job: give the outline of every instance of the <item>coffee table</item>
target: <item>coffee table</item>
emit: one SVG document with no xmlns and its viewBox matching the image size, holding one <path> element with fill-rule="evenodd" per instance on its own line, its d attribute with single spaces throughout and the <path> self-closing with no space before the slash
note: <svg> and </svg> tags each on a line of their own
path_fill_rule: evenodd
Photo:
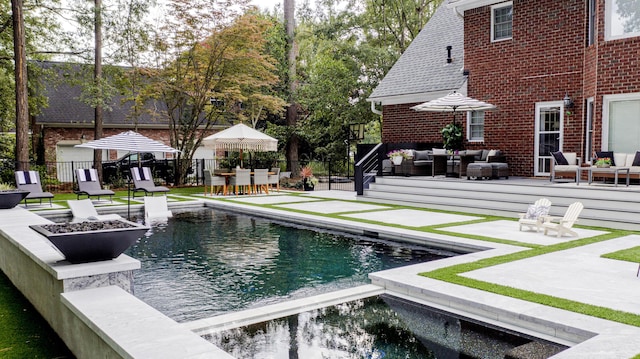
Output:
<svg viewBox="0 0 640 359">
<path fill-rule="evenodd" d="M 588 171 L 588 184 L 590 185 L 593 180 L 593 174 L 603 173 L 614 174 L 614 184 L 616 187 L 618 186 L 619 174 L 622 173 L 626 175 L 626 186 L 629 186 L 629 167 L 600 167 L 590 166 L 588 167 L 578 167 L 576 174 L 576 184 L 579 185 L 580 183 L 581 176 L 584 171 Z"/>
</svg>

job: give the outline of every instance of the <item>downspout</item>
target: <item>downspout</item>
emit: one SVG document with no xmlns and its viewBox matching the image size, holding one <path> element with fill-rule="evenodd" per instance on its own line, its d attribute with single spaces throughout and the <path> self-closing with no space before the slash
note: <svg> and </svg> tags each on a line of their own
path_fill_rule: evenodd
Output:
<svg viewBox="0 0 640 359">
<path fill-rule="evenodd" d="M 371 101 L 371 110 L 374 114 L 381 115 L 383 114 L 383 112 L 379 110 L 377 110 L 375 106 L 375 102 L 373 101 Z"/>
<path fill-rule="evenodd" d="M 383 114 L 383 112 L 379 110 L 377 110 L 375 105 L 375 101 L 371 101 L 371 110 L 374 114 L 381 115 Z"/>
</svg>

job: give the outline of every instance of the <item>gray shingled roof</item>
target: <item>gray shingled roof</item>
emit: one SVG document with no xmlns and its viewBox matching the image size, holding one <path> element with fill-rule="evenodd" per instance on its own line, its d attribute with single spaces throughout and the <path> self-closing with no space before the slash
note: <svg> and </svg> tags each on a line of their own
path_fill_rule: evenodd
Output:
<svg viewBox="0 0 640 359">
<path fill-rule="evenodd" d="M 69 71 L 80 71 L 80 65 L 54 62 L 39 62 L 38 66 L 54 71 L 57 75 L 54 79 L 44 80 L 45 95 L 48 99 L 48 107 L 43 109 L 41 114 L 36 116 L 36 123 L 41 124 L 79 126 L 84 127 L 93 126 L 94 116 L 94 109 L 78 100 L 82 91 L 79 86 L 72 86 L 68 82 L 59 80 L 67 77 Z M 111 111 L 103 110 L 103 122 L 105 127 L 133 127 L 133 120 L 128 118 L 131 111 L 132 102 L 121 103 L 123 96 L 115 96 L 110 105 Z M 155 118 L 145 112 L 138 120 L 138 125 L 147 126 L 167 126 L 168 122 L 166 115 Z M 160 113 L 166 113 L 166 106 L 160 103 L 146 105 L 148 109 L 154 109 Z"/>
<path fill-rule="evenodd" d="M 447 1 L 443 1 L 426 25 L 405 51 L 369 97 L 369 101 L 379 102 L 397 96 L 412 95 L 416 98 L 424 97 L 427 101 L 428 94 L 434 92 L 440 92 L 459 89 L 464 85 L 466 78 L 462 72 L 464 64 L 463 59 L 464 36 L 463 31 L 463 19 L 456 15 L 453 10 L 447 7 Z M 447 64 L 447 46 L 452 46 L 452 63 Z M 414 99 L 407 102 L 416 102 Z"/>
</svg>

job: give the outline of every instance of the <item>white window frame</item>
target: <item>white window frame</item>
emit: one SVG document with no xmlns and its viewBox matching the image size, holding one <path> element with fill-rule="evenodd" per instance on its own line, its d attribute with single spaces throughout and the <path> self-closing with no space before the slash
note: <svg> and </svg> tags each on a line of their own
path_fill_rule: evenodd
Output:
<svg viewBox="0 0 640 359">
<path fill-rule="evenodd" d="M 485 123 L 484 125 L 485 117 L 485 111 L 468 111 L 467 114 L 467 138 L 468 142 L 484 142 L 484 133 Z M 475 137 L 477 138 L 472 137 L 472 122 L 473 114 L 475 113 L 482 113 L 482 137 Z M 480 125 L 475 125 L 478 126 Z"/>
<path fill-rule="evenodd" d="M 619 35 L 612 35 L 612 25 L 613 27 L 612 19 L 613 13 L 612 11 L 615 0 L 606 0 L 605 9 L 605 41 L 634 37 L 640 36 L 640 31 L 630 33 L 626 33 Z"/>
<path fill-rule="evenodd" d="M 594 136 L 593 135 L 595 131 L 593 127 L 595 111 L 594 98 L 590 97 L 586 99 L 585 114 L 585 158 L 583 162 L 587 163 L 591 163 L 594 151 L 596 151 L 593 144 L 594 140 Z"/>
<path fill-rule="evenodd" d="M 640 92 L 635 93 L 612 95 L 604 95 L 602 105 L 602 127 L 601 150 L 606 152 L 609 148 L 609 143 L 608 141 L 609 137 L 610 115 L 610 103 L 612 102 L 636 100 L 640 100 Z"/>
<path fill-rule="evenodd" d="M 490 30 L 491 34 L 491 42 L 495 42 L 508 40 L 512 39 L 513 35 L 513 1 L 508 1 L 510 2 L 506 2 L 499 4 L 491 6 L 491 28 Z M 499 9 L 505 8 L 506 7 L 511 7 L 512 9 L 512 18 L 511 25 L 512 35 L 509 37 L 500 38 L 496 39 L 495 35 L 495 11 Z"/>
</svg>

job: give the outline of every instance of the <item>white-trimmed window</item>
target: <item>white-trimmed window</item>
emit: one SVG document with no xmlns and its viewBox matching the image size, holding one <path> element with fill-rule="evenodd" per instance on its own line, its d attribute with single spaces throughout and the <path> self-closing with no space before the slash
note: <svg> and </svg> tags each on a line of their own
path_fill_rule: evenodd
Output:
<svg viewBox="0 0 640 359">
<path fill-rule="evenodd" d="M 605 40 L 611 40 L 623 38 L 640 36 L 640 0 L 628 0 L 624 1 L 614 0 L 606 0 L 605 9 Z"/>
<path fill-rule="evenodd" d="M 480 142 L 484 141 L 484 125 L 485 111 L 469 111 L 467 118 L 467 127 L 468 141 L 473 142 Z"/>
<path fill-rule="evenodd" d="M 512 39 L 512 22 L 513 6 L 512 2 L 505 2 L 491 7 L 491 42 L 497 41 Z"/>
<path fill-rule="evenodd" d="M 603 96 L 603 117 L 602 140 L 602 150 L 630 153 L 635 153 L 638 149 L 638 143 L 640 143 L 640 93 L 631 93 L 633 94 L 610 95 Z"/>
</svg>

